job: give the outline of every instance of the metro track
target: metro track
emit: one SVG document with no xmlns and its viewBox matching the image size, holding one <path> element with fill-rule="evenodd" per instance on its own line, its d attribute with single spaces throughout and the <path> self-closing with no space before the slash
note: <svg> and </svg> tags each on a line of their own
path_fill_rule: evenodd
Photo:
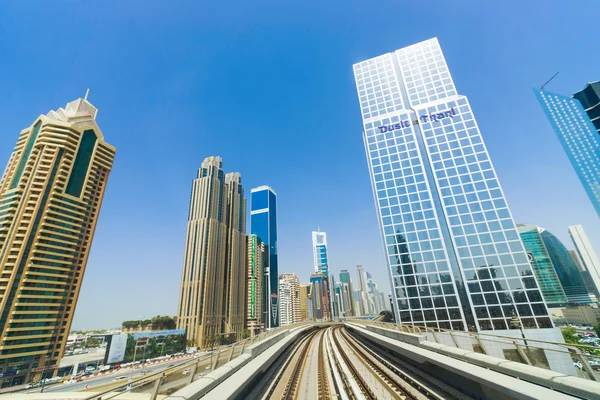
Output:
<svg viewBox="0 0 600 400">
<path fill-rule="evenodd" d="M 408 364 L 384 349 L 364 339 L 342 326 L 333 326 L 309 331 L 295 341 L 253 385 L 244 395 L 243 399 L 260 400 L 273 399 L 296 400 L 331 399 L 348 400 L 379 399 L 402 400 L 422 400 L 467 399 L 468 397 L 440 382 L 436 379 Z"/>
</svg>

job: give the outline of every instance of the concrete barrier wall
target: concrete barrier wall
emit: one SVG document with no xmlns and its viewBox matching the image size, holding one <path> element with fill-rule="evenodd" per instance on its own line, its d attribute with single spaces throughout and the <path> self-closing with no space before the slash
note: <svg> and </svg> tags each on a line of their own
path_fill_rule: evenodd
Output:
<svg viewBox="0 0 600 400">
<path fill-rule="evenodd" d="M 435 371 L 435 377 L 460 390 L 467 388 L 474 397 L 494 399 L 504 397 L 502 393 L 514 393 L 508 398 L 529 399 L 573 398 L 596 399 L 600 400 L 600 383 L 571 376 L 565 374 L 485 355 L 483 354 L 425 340 L 426 335 L 418 335 L 418 345 L 411 345 L 403 340 L 406 333 L 374 326 L 345 323 L 348 327 L 360 335 L 381 345 L 427 373 Z M 412 343 L 416 342 L 415 338 L 411 338 Z"/>
<path fill-rule="evenodd" d="M 221 367 L 193 382 L 169 396 L 164 400 L 194 400 L 202 398 L 207 399 L 217 399 L 222 400 L 227 398 L 223 393 L 235 393 L 244 389 L 245 385 L 250 382 L 251 372 L 258 374 L 262 369 L 266 369 L 287 347 L 295 338 L 299 334 L 310 327 L 302 327 L 283 331 L 244 349 L 243 354 Z M 240 378 L 240 371 L 244 377 Z M 232 378 L 230 383 L 228 378 Z"/>
</svg>

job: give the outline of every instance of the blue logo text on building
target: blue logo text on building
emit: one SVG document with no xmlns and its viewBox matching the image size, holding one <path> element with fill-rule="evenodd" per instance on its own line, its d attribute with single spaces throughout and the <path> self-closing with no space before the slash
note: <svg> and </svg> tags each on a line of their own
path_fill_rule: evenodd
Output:
<svg viewBox="0 0 600 400">
<path fill-rule="evenodd" d="M 421 115 L 419 117 L 421 123 L 434 122 L 449 117 L 453 117 L 457 114 L 455 109 L 451 107 L 451 109 L 443 112 Z M 405 120 L 391 125 L 387 125 L 379 126 L 380 133 L 383 133 L 392 131 L 407 127 L 411 125 L 409 121 Z M 419 123 L 416 119 L 413 124 Z"/>
</svg>

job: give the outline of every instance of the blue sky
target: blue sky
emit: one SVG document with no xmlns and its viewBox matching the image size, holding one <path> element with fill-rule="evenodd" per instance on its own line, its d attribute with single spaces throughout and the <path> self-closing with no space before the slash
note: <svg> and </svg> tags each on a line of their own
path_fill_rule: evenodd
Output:
<svg viewBox="0 0 600 400">
<path fill-rule="evenodd" d="M 361 122 L 351 64 L 436 36 L 439 40 L 459 92 L 469 97 L 516 222 L 532 222 L 547 228 L 572 248 L 566 227 L 580 222 L 600 252 L 600 222 L 531 91 L 559 70 L 560 74 L 547 88 L 566 95 L 580 89 L 589 81 L 598 80 L 597 28 L 590 16 L 599 10 L 597 1 L 580 1 L 567 5 L 557 0 L 520 2 L 517 9 L 502 2 L 458 1 L 309 1 L 127 2 L 119 1 L 85 2 L 63 0 L 59 2 L 31 1 L 4 1 L 0 6 L 0 164 L 5 166 L 19 133 L 39 115 L 62 106 L 91 89 L 89 100 L 99 109 L 98 122 L 107 141 L 117 147 L 117 155 L 109 182 L 73 325 L 74 329 L 118 326 L 122 320 L 176 313 L 191 183 L 202 160 L 209 155 L 222 155 L 226 172 L 241 171 L 248 198 L 251 187 L 268 184 L 278 192 L 280 272 L 293 272 L 306 282 L 312 269 L 311 232 L 318 227 L 327 232 L 331 270 L 352 269 L 360 262 L 387 293 L 389 286 L 361 135 Z"/>
</svg>

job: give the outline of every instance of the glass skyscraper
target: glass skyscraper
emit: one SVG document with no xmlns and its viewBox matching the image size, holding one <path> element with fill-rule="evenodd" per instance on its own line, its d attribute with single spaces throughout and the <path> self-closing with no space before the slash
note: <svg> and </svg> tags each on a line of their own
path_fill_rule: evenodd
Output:
<svg viewBox="0 0 600 400">
<path fill-rule="evenodd" d="M 598 132 L 600 133 L 600 80 L 592 83 L 588 83 L 584 89 L 578 92 L 574 93 L 573 97 L 579 101 L 585 110 L 592 123 Z"/>
<path fill-rule="evenodd" d="M 251 190 L 251 233 L 256 235 L 262 240 L 265 250 L 263 257 L 265 267 L 264 270 L 265 275 L 263 289 L 264 296 L 263 303 L 263 311 L 266 315 L 264 319 L 265 328 L 272 328 L 279 327 L 279 282 L 277 248 L 277 216 L 276 205 L 277 199 L 276 194 L 273 189 L 268 186 L 261 186 Z"/>
<path fill-rule="evenodd" d="M 569 303 L 576 304 L 586 304 L 593 303 L 579 269 L 570 252 L 559 239 L 547 230 L 541 231 L 541 237 L 547 250 L 566 295 Z"/>
<path fill-rule="evenodd" d="M 314 264 L 314 271 L 322 274 L 327 278 L 326 285 L 328 294 L 326 297 L 327 307 L 331 312 L 331 317 L 337 316 L 337 308 L 335 304 L 335 284 L 333 275 L 329 273 L 329 267 L 327 251 L 327 237 L 325 232 L 318 231 L 312 231 L 312 240 Z"/>
<path fill-rule="evenodd" d="M 364 140 L 378 216 L 383 237 L 393 294 L 397 322 L 401 323 L 462 330 L 495 330 L 516 336 L 515 331 L 509 331 L 509 323 L 514 311 L 524 328 L 552 328 L 524 334 L 561 341 L 560 331 L 554 328 L 478 127 L 467 98 L 457 92 L 438 42 L 435 38 L 355 64 L 354 71 L 362 115 Z"/>
<path fill-rule="evenodd" d="M 326 232 L 314 231 L 312 233 L 313 254 L 314 262 L 314 272 L 320 272 L 327 276 L 328 274 L 327 242 Z"/>
<path fill-rule="evenodd" d="M 567 302 L 567 297 L 562 286 L 555 267 L 545 245 L 541 235 L 544 229 L 532 224 L 517 224 L 517 228 L 519 232 L 524 245 L 528 254 L 529 260 L 533 267 L 534 272 L 546 303 L 550 307 L 554 307 L 564 306 Z"/>
<path fill-rule="evenodd" d="M 578 99 L 565 96 L 538 89 L 534 89 L 535 94 L 554 130 L 569 160 L 581 182 L 598 215 L 600 215 L 600 143 L 597 130 L 581 103 Z M 589 111 L 594 112 L 600 111 L 599 107 L 595 107 Z"/>
</svg>

